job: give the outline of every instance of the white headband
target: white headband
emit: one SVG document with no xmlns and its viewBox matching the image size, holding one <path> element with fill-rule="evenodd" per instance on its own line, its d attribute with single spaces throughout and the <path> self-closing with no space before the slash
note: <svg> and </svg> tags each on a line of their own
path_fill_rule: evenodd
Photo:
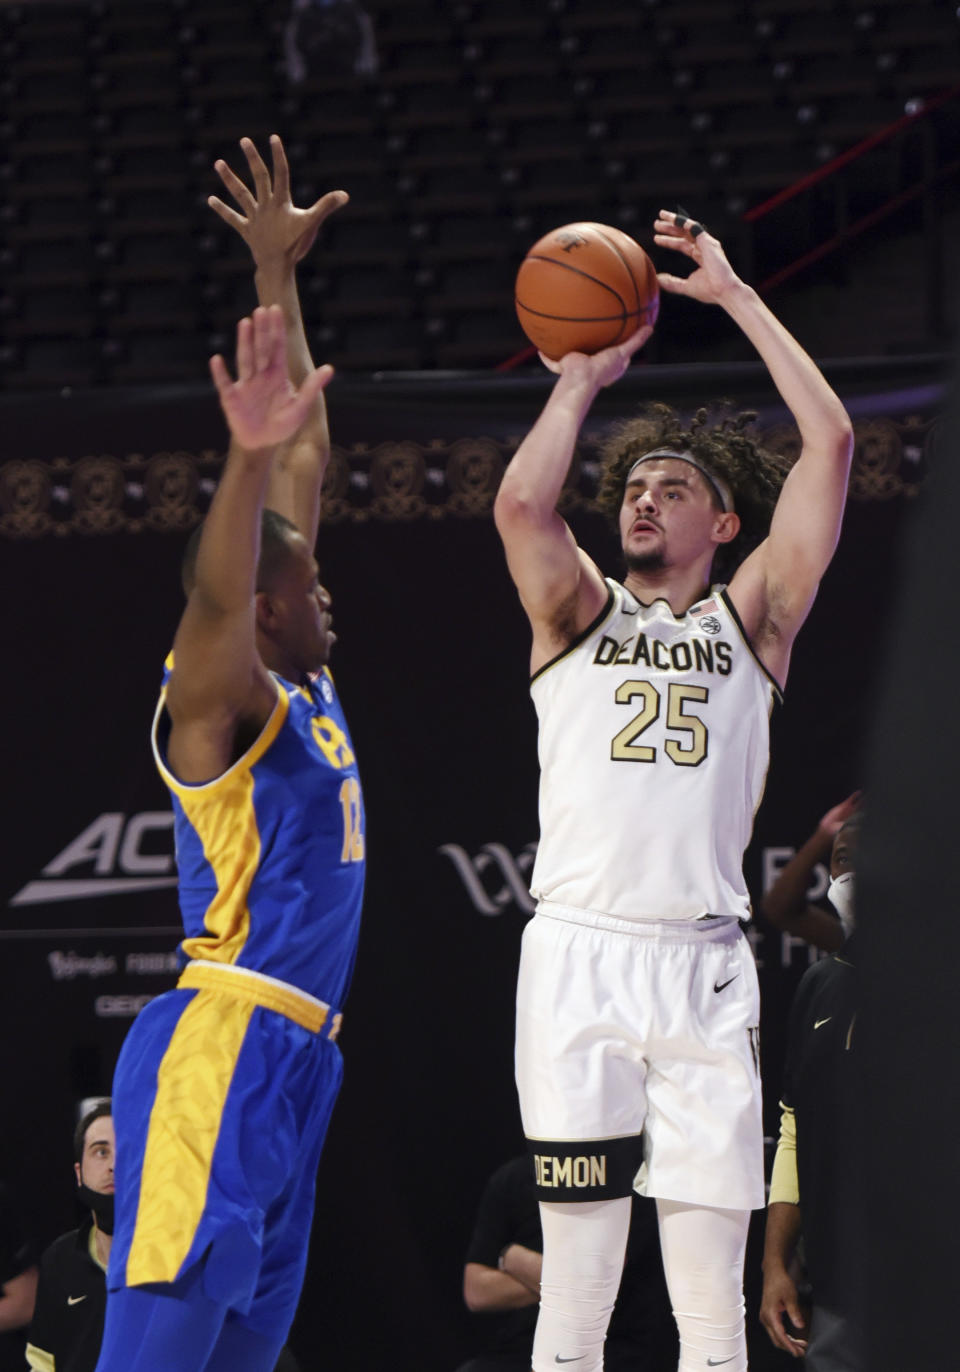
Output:
<svg viewBox="0 0 960 1372">
<path fill-rule="evenodd" d="M 662 458 L 669 458 L 684 462 L 698 470 L 716 494 L 725 513 L 733 512 L 734 504 L 731 492 L 726 482 L 707 468 L 691 453 L 662 448 L 647 453 L 636 460 L 627 473 L 626 482 L 628 482 L 636 468 L 643 463 Z"/>
</svg>

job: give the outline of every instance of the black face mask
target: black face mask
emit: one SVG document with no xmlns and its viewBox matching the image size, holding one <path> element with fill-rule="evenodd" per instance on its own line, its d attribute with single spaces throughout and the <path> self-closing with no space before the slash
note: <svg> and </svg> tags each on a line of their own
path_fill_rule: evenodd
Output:
<svg viewBox="0 0 960 1372">
<path fill-rule="evenodd" d="M 81 1204 L 93 1211 L 97 1226 L 105 1235 L 112 1236 L 114 1228 L 114 1195 L 110 1193 L 100 1193 L 89 1188 L 81 1183 L 78 1188 L 78 1198 Z"/>
</svg>

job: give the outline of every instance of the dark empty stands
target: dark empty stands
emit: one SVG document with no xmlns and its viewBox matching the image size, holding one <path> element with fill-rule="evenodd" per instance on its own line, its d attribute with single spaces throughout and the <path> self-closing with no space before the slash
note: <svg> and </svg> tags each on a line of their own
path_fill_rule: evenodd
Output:
<svg viewBox="0 0 960 1372">
<path fill-rule="evenodd" d="M 75 3 L 0 6 L 0 273 L 0 360 L 4 387 L 200 377 L 205 354 L 253 301 L 246 251 L 204 203 L 221 189 L 211 163 L 221 155 L 241 170 L 240 135 L 284 134 L 300 203 L 338 185 L 351 192 L 351 204 L 332 220 L 301 274 L 313 342 L 341 367 L 487 366 L 524 345 L 512 312 L 511 278 L 528 243 L 564 219 L 610 220 L 650 242 L 649 221 L 662 200 L 693 205 L 713 226 L 732 226 L 740 214 L 957 79 L 960 29 L 955 7 L 940 0 L 455 0 L 365 0 L 377 39 L 378 70 L 356 73 L 341 52 L 304 51 L 304 79 L 291 80 L 286 47 L 290 0 L 79 0 Z M 880 184 L 900 153 L 864 169 L 865 182 Z"/>
</svg>

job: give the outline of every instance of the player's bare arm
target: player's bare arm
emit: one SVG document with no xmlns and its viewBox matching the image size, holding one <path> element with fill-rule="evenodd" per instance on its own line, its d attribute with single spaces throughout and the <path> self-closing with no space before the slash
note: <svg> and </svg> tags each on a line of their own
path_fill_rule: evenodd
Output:
<svg viewBox="0 0 960 1372">
<path fill-rule="evenodd" d="M 272 171 L 267 166 L 253 142 L 245 137 L 240 144 L 249 168 L 253 190 L 221 159 L 214 167 L 238 208 L 234 209 L 215 196 L 208 197 L 211 208 L 245 240 L 254 261 L 257 296 L 261 306 L 279 305 L 283 309 L 287 333 L 287 360 L 291 379 L 296 387 L 314 370 L 303 322 L 296 282 L 296 266 L 310 251 L 324 222 L 349 200 L 345 190 L 329 191 L 308 208 L 298 209 L 292 202 L 289 168 L 281 139 L 275 134 L 270 139 Z M 325 401 L 321 393 L 296 435 L 278 447 L 268 486 L 266 506 L 290 518 L 313 549 L 319 524 L 321 487 L 330 452 Z"/>
<path fill-rule="evenodd" d="M 799 1299 L 797 1288 L 789 1269 L 801 1233 L 801 1211 L 798 1205 L 785 1202 L 771 1202 L 767 1210 L 763 1270 L 763 1287 L 760 1315 L 761 1320 L 773 1344 L 794 1357 L 802 1357 L 807 1346 L 804 1338 L 790 1334 L 784 1320 L 801 1333 L 805 1332 L 806 1320 Z"/>
<path fill-rule="evenodd" d="M 808 614 L 821 579 L 836 549 L 844 506 L 853 444 L 851 424 L 842 404 L 812 360 L 749 286 L 737 277 L 716 238 L 682 214 L 661 210 L 655 225 L 655 243 L 682 253 L 697 267 L 686 279 L 659 273 L 661 289 L 723 307 L 753 343 L 798 426 L 802 442 L 801 455 L 785 481 L 772 521 L 769 536 L 740 567 L 730 583 L 730 595 L 758 655 L 781 685 L 786 678 L 793 640 Z"/>
<path fill-rule="evenodd" d="M 565 648 L 598 614 L 608 594 L 600 570 L 580 548 L 556 508 L 573 455 L 578 433 L 598 392 L 623 376 L 634 353 L 645 343 L 653 328 L 647 325 L 625 342 L 590 356 L 572 352 L 556 363 L 541 355 L 542 362 L 559 377 L 541 415 L 508 466 L 496 498 L 493 515 L 506 551 L 508 566 L 533 629 L 532 672 Z"/>
<path fill-rule="evenodd" d="M 276 305 L 241 321 L 237 330 L 237 378 L 233 381 L 221 356 L 211 358 L 211 373 L 232 437 L 231 448 L 205 524 L 197 555 L 195 582 L 174 640 L 174 668 L 168 682 L 166 702 L 172 723 L 167 753 L 175 774 L 186 783 L 204 782 L 221 774 L 234 761 L 238 735 L 262 728 L 276 703 L 276 689 L 256 650 L 255 602 L 261 519 L 276 446 L 295 433 L 333 373 L 330 367 L 319 368 L 295 388 L 287 372 L 283 311 Z"/>
</svg>

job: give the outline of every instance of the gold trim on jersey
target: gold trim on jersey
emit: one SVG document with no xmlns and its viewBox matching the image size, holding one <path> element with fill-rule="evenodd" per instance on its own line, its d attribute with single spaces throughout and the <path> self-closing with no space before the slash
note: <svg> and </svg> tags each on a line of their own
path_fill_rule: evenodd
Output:
<svg viewBox="0 0 960 1372">
<path fill-rule="evenodd" d="M 271 713 L 258 736 L 244 754 L 219 776 L 203 783 L 184 783 L 172 773 L 160 752 L 157 737 L 157 731 L 161 716 L 166 707 L 167 686 L 161 689 L 151 732 L 151 740 L 155 761 L 163 779 L 170 789 L 180 798 L 185 794 L 210 794 L 213 789 L 226 784 L 241 769 L 251 769 L 261 758 L 276 738 L 286 719 L 289 710 L 290 698 L 285 686 L 277 679 L 273 678 L 277 688 L 277 698 Z"/>
<path fill-rule="evenodd" d="M 251 1001 L 258 1006 L 276 1011 L 313 1033 L 319 1033 L 330 1017 L 331 1007 L 318 999 L 280 980 L 252 970 L 231 965 L 217 965 L 200 960 L 191 962 L 184 970 L 177 983 L 178 988 L 197 989 L 221 993 Z M 340 1028 L 337 1022 L 328 1037 L 334 1041 Z M 334 1018 L 338 1021 L 342 1018 L 338 1013 Z"/>
<path fill-rule="evenodd" d="M 255 1003 L 245 998 L 220 996 L 201 989 L 182 1013 L 160 1065 L 147 1136 L 136 1221 L 126 1269 L 126 1285 L 174 1281 L 190 1250 L 205 1208 L 213 1157 L 226 1100 Z"/>
<path fill-rule="evenodd" d="M 540 667 L 530 678 L 531 686 L 546 672 L 553 667 L 583 644 L 605 621 L 616 606 L 616 596 L 612 587 L 607 582 L 607 599 L 603 608 L 597 617 L 579 634 L 574 637 L 565 649 Z"/>
<path fill-rule="evenodd" d="M 90 1231 L 88 1239 L 88 1252 L 93 1262 L 106 1274 L 107 1269 L 107 1264 L 101 1260 L 98 1250 L 97 1242 L 98 1227 L 94 1216 L 94 1223 Z"/>
<path fill-rule="evenodd" d="M 728 587 L 724 587 L 716 594 L 718 598 L 728 611 L 743 642 L 752 657 L 774 690 L 778 703 L 783 704 L 784 689 L 761 660 L 752 642 L 747 634 L 739 615 L 729 595 Z"/>
<path fill-rule="evenodd" d="M 202 847 L 203 853 L 213 872 L 217 890 L 204 915 L 204 934 L 184 939 L 182 947 L 186 957 L 233 963 L 243 948 L 249 935 L 250 913 L 246 899 L 259 868 L 261 843 L 253 801 L 254 781 L 252 769 L 276 739 L 289 713 L 289 697 L 284 687 L 277 682 L 277 702 L 257 740 L 225 773 L 209 782 L 190 785 L 178 781 L 163 761 L 156 736 L 160 715 L 165 706 L 166 690 L 162 690 L 153 727 L 153 750 L 159 771 L 178 800 Z"/>
<path fill-rule="evenodd" d="M 54 1355 L 27 1341 L 25 1351 L 26 1365 L 35 1372 L 55 1372 L 55 1360 Z"/>
</svg>

